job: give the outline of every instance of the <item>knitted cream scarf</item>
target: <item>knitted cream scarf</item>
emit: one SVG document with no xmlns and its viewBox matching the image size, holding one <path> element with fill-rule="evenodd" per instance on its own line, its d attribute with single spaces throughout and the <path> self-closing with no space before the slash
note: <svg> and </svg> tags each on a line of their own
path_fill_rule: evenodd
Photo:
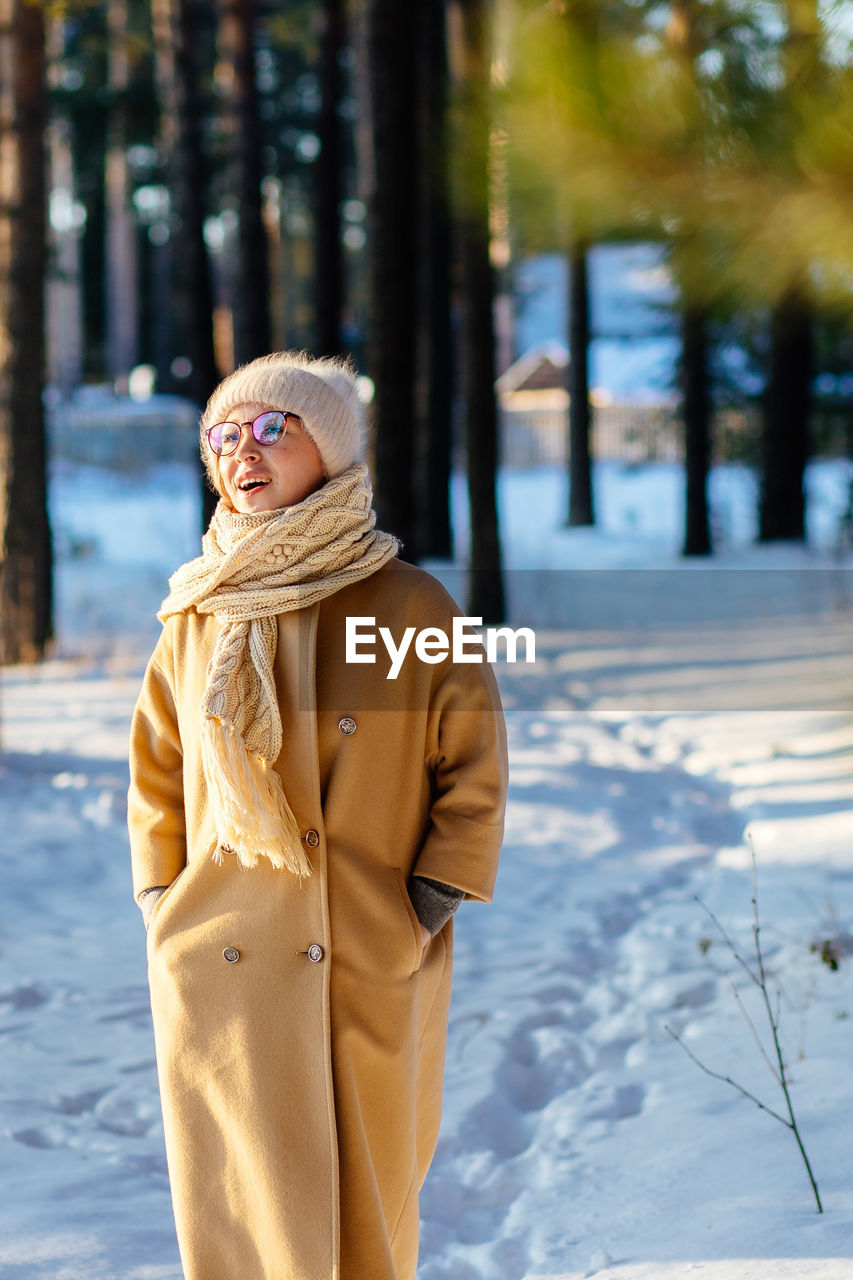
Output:
<svg viewBox="0 0 853 1280">
<path fill-rule="evenodd" d="M 376 571 L 398 552 L 397 539 L 376 530 L 367 468 L 359 462 L 293 507 L 254 514 L 238 514 L 220 501 L 202 543 L 202 556 L 182 566 L 169 580 L 170 592 L 158 615 L 161 620 L 194 608 L 199 614 L 212 614 L 223 623 L 207 670 L 202 702 L 202 764 L 216 822 L 215 860 L 220 861 L 224 852 L 234 852 L 243 866 L 255 866 L 261 856 L 302 876 L 311 873 L 299 831 L 274 765 L 282 749 L 283 733 L 274 680 L 278 614 L 305 607 Z"/>
</svg>

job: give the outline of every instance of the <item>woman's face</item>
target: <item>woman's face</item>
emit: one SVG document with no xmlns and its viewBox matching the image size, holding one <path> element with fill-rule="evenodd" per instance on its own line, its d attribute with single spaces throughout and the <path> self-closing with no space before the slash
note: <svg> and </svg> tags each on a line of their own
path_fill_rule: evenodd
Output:
<svg viewBox="0 0 853 1280">
<path fill-rule="evenodd" d="M 275 510 L 297 504 L 319 488 L 326 479 L 317 446 L 305 430 L 300 418 L 288 417 L 285 434 L 273 445 L 258 445 L 249 425 L 243 426 L 239 445 L 234 453 L 217 459 L 217 467 L 223 496 L 235 511 L 246 514 Z M 226 421 L 247 424 L 273 406 L 257 403 L 242 403 L 232 407 L 226 416 Z"/>
</svg>

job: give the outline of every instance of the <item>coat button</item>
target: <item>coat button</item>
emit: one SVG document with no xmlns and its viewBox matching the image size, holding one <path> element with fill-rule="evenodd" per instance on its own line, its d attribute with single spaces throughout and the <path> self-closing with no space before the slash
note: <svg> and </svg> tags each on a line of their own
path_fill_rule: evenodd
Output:
<svg viewBox="0 0 853 1280">
<path fill-rule="evenodd" d="M 323 959 L 324 953 L 323 947 L 316 943 L 309 946 L 307 953 L 308 957 L 312 962 L 316 963 Z"/>
<path fill-rule="evenodd" d="M 308 829 L 304 838 L 307 845 L 312 848 L 316 847 L 319 843 L 320 838 L 318 832 L 313 829 Z"/>
<path fill-rule="evenodd" d="M 230 963 L 234 963 L 238 961 L 240 957 L 239 951 L 235 947 L 228 946 L 223 951 L 223 955 L 226 961 Z"/>
<path fill-rule="evenodd" d="M 356 730 L 357 726 L 355 720 L 350 717 L 343 717 L 339 722 L 338 726 L 341 733 L 345 735 L 352 735 Z"/>
</svg>

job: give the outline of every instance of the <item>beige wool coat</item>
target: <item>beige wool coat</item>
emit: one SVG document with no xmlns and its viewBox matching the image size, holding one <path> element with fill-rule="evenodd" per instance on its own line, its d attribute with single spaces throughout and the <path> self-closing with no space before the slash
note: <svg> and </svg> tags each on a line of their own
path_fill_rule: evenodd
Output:
<svg viewBox="0 0 853 1280">
<path fill-rule="evenodd" d="M 267 862 L 246 870 L 229 854 L 219 866 L 210 855 L 212 829 L 200 759 L 200 700 L 219 624 L 193 612 L 168 619 L 147 671 L 132 725 L 129 821 L 135 894 L 156 885 L 170 886 L 153 908 L 147 940 L 151 999 L 169 1171 L 185 1280 L 414 1280 L 417 1255 L 419 1190 L 434 1152 L 439 1124 L 452 957 L 452 919 L 422 952 L 418 921 L 406 889 L 412 872 L 458 887 L 471 899 L 490 900 L 501 842 L 507 770 L 504 728 L 495 682 L 488 664 L 424 663 L 411 650 L 396 681 L 386 679 L 390 661 L 378 640 L 375 665 L 346 664 L 346 616 L 373 618 L 399 641 L 405 627 L 437 626 L 449 634 L 456 605 L 431 576 L 396 560 L 314 606 L 280 615 L 276 675 L 285 738 L 278 768 L 313 868 L 303 881 Z"/>
</svg>

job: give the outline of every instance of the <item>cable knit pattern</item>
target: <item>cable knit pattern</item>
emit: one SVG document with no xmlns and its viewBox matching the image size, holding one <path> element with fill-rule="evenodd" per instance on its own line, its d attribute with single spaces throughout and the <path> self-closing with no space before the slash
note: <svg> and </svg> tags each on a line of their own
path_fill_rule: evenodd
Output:
<svg viewBox="0 0 853 1280">
<path fill-rule="evenodd" d="M 372 493 L 365 465 L 358 462 L 295 506 L 276 511 L 247 514 L 237 513 L 220 500 L 202 544 L 202 555 L 179 569 L 170 579 L 170 592 L 158 615 L 161 621 L 190 609 L 219 618 L 223 624 L 207 672 L 207 681 L 202 700 L 202 759 L 217 821 L 214 857 L 233 852 L 245 866 L 255 866 L 260 855 L 301 875 L 311 872 L 297 826 L 274 765 L 281 752 L 283 732 L 274 683 L 274 665 L 278 632 L 276 615 L 308 606 L 375 572 L 398 552 L 398 540 L 375 529 Z"/>
</svg>

